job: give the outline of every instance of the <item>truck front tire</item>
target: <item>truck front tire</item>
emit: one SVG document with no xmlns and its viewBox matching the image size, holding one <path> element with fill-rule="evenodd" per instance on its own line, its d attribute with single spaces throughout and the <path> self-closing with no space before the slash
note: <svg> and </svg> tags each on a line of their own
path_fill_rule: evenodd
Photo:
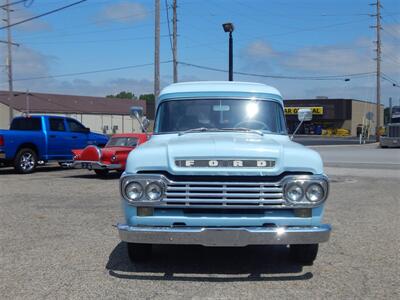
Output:
<svg viewBox="0 0 400 300">
<path fill-rule="evenodd" d="M 144 261 L 150 259 L 152 250 L 152 246 L 153 245 L 149 244 L 128 243 L 127 242 L 127 246 L 128 256 L 131 263 Z"/>
<path fill-rule="evenodd" d="M 318 244 L 293 244 L 295 245 L 290 245 L 290 256 L 293 261 L 306 265 L 312 265 L 317 256 L 318 252 Z"/>
<path fill-rule="evenodd" d="M 28 174 L 34 172 L 36 168 L 38 162 L 37 157 L 37 155 L 35 151 L 29 148 L 24 148 L 20 150 L 19 151 L 14 160 L 14 167 L 17 172 L 21 174 Z"/>
</svg>

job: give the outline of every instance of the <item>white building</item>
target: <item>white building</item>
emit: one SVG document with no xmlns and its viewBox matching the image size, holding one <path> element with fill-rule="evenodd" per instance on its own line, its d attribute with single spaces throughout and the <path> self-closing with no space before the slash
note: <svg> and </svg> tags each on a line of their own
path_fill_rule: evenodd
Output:
<svg viewBox="0 0 400 300">
<path fill-rule="evenodd" d="M 14 109 L 14 116 L 19 116 L 25 114 L 32 114 L 59 115 L 72 117 L 78 120 L 95 132 L 110 134 L 116 133 L 137 132 L 141 131 L 138 122 L 130 117 L 130 107 L 135 106 L 142 106 L 146 115 L 146 102 L 142 100 L 121 99 L 113 98 L 64 95 L 55 94 L 14 92 L 14 96 L 12 100 L 12 105 Z M 9 93 L 6 91 L 0 91 L 0 129 L 8 129 L 10 124 L 9 115 Z"/>
</svg>

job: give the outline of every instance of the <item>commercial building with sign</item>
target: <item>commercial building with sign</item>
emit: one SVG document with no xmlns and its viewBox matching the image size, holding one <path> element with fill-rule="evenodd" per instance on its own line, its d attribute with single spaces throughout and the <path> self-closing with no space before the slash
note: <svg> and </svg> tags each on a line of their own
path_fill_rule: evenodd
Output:
<svg viewBox="0 0 400 300">
<path fill-rule="evenodd" d="M 297 111 L 301 108 L 308 108 L 312 110 L 313 114 L 313 120 L 300 128 L 299 134 L 321 134 L 323 130 L 329 130 L 334 132 L 340 129 L 345 129 L 353 136 L 357 135 L 357 129 L 363 124 L 369 124 L 371 129 L 370 133 L 375 135 L 376 119 L 376 103 L 353 99 L 332 99 L 325 97 L 318 97 L 313 99 L 284 100 L 286 118 L 289 132 L 293 132 L 299 122 L 297 118 Z M 380 111 L 382 124 L 383 122 L 383 114 L 384 108 L 382 104 Z"/>
</svg>

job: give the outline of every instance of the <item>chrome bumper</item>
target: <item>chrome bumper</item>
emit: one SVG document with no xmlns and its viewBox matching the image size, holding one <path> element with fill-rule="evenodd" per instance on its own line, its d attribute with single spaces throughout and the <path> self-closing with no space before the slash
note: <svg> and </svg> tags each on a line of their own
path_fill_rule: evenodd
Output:
<svg viewBox="0 0 400 300">
<path fill-rule="evenodd" d="M 320 226 L 294 227 L 275 227 L 273 228 L 259 227 L 227 228 L 193 227 L 157 227 L 131 226 L 123 224 L 118 224 L 117 226 L 121 240 L 126 242 L 137 243 L 160 244 L 190 244 L 208 246 L 236 246 L 259 245 L 277 245 L 300 244 L 314 244 L 328 241 L 332 227 L 326 223 Z"/>
<path fill-rule="evenodd" d="M 116 170 L 121 169 L 122 165 L 120 164 L 104 164 L 99 162 L 91 161 L 75 161 L 71 164 L 71 168 L 77 168 L 93 170 L 97 169 L 102 170 Z"/>
</svg>

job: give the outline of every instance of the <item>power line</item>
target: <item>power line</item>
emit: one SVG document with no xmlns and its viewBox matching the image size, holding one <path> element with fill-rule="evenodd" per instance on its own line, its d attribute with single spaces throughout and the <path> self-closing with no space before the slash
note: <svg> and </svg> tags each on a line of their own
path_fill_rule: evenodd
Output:
<svg viewBox="0 0 400 300">
<path fill-rule="evenodd" d="M 63 32 L 56 34 L 46 34 L 24 35 L 16 35 L 17 38 L 22 39 L 37 39 L 46 38 L 44 39 L 71 36 L 78 36 L 90 34 L 107 32 L 116 31 L 129 30 L 144 27 L 151 25 L 153 26 L 152 22 L 151 24 L 147 23 L 148 24 L 144 24 L 133 26 L 116 27 L 116 28 L 98 30 L 84 31 L 77 32 L 71 33 L 61 33 Z M 165 24 L 165 22 L 161 22 L 160 24 Z"/>
<path fill-rule="evenodd" d="M 154 64 L 152 63 L 145 63 L 147 64 L 142 64 L 126 66 L 112 68 L 93 70 L 89 71 L 85 71 L 73 73 L 59 74 L 43 76 L 32 77 L 26 78 L 22 78 L 14 79 L 14 81 L 25 81 L 34 80 L 45 79 L 54 78 L 67 77 L 81 75 L 100 73 L 130 69 L 138 68 L 142 67 L 151 66 Z M 173 61 L 169 60 L 167 61 L 163 61 L 159 63 L 163 64 L 170 63 Z"/>
<path fill-rule="evenodd" d="M 4 8 L 12 6 L 18 4 L 29 1 L 27 0 L 20 0 L 18 1 L 17 1 L 5 4 L 0 6 L 0 8 Z M 32 0 L 31 0 L 30 4 L 34 1 Z"/>
<path fill-rule="evenodd" d="M 293 76 L 275 75 L 261 74 L 242 72 L 235 71 L 232 73 L 239 75 L 258 77 L 270 78 L 279 79 L 304 80 L 344 80 L 349 77 L 358 78 L 367 77 L 375 74 L 375 72 L 370 72 L 358 73 L 338 75 L 304 76 Z M 222 69 L 211 67 L 194 64 L 179 61 L 179 64 L 186 66 L 212 71 L 219 72 L 227 73 L 229 71 Z"/>
<path fill-rule="evenodd" d="M 54 13 L 68 8 L 79 4 L 88 1 L 86 0 L 82 0 L 78 1 L 62 7 L 49 11 L 33 17 L 26 19 L 20 21 L 6 26 L 0 27 L 0 31 L 1 30 L 8 28 L 25 23 L 32 20 L 37 19 L 44 16 L 49 15 Z"/>
<path fill-rule="evenodd" d="M 140 36 L 142 37 L 127 38 L 115 39 L 95 40 L 82 40 L 70 41 L 44 42 L 29 42 L 29 44 L 67 44 L 71 43 L 76 44 L 82 44 L 101 43 L 107 42 L 132 41 L 149 39 L 153 39 L 155 37 L 153 36 Z M 168 35 L 160 35 L 161 39 L 162 38 L 168 37 Z"/>
<path fill-rule="evenodd" d="M 165 0 L 165 4 L 166 12 L 167 23 L 169 38 L 170 46 L 172 54 L 173 52 L 173 48 L 171 36 L 170 23 L 169 13 L 169 9 L 168 0 Z"/>
<path fill-rule="evenodd" d="M 385 77 L 385 79 L 392 82 L 392 83 L 398 85 L 396 86 L 400 86 L 400 83 L 385 73 L 383 71 L 382 74 L 383 76 L 381 77 Z"/>
</svg>

